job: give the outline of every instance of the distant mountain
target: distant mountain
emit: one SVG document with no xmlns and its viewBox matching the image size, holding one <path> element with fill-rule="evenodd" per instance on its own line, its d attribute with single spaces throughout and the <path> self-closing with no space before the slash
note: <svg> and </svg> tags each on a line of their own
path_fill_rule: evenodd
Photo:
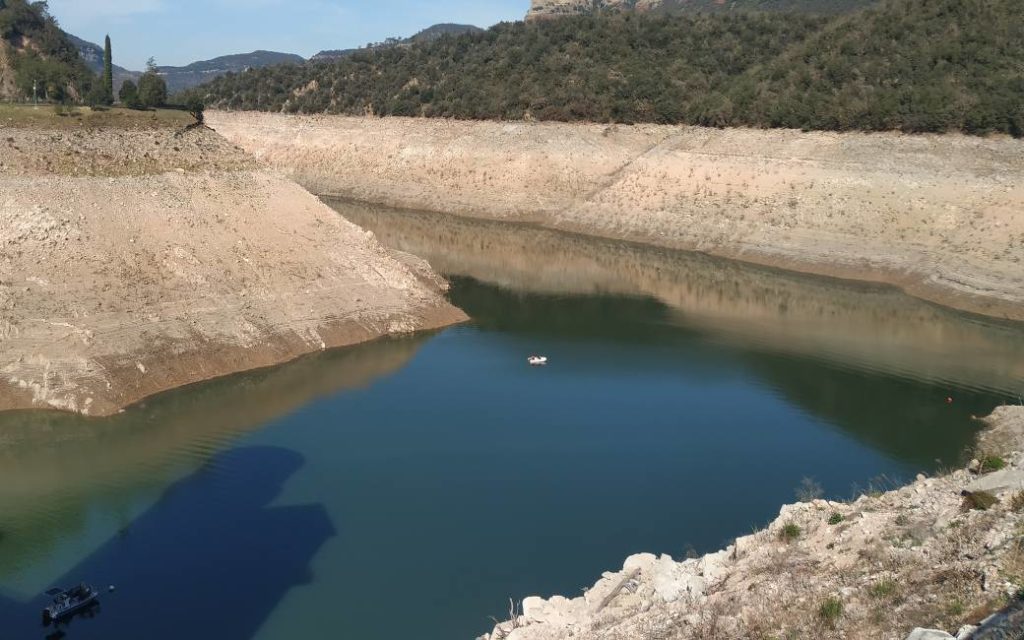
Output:
<svg viewBox="0 0 1024 640">
<path fill-rule="evenodd" d="M 362 50 L 373 50 L 391 47 L 409 45 L 414 43 L 429 42 L 446 35 L 457 35 L 482 32 L 481 28 L 471 25 L 444 23 L 431 26 L 407 38 L 389 38 L 383 42 L 377 43 L 370 43 L 366 47 L 337 50 L 323 50 L 312 56 L 311 61 L 333 60 L 345 57 Z"/>
<path fill-rule="evenodd" d="M 736 10 L 779 11 L 789 11 L 826 14 L 844 13 L 872 4 L 875 0 L 532 0 L 530 9 L 526 16 L 527 20 L 573 15 L 603 10 L 630 10 L 654 12 L 724 12 Z"/>
<path fill-rule="evenodd" d="M 228 72 L 236 72 L 273 65 L 291 63 L 301 64 L 306 60 L 299 55 L 259 50 L 251 53 L 227 55 L 208 60 L 195 62 L 183 67 L 169 66 L 157 66 L 158 73 L 163 76 L 168 86 L 169 93 L 175 93 L 201 84 Z M 103 62 L 103 47 L 70 34 L 65 34 L 78 50 L 79 56 L 94 73 L 102 74 Z M 113 68 L 114 72 L 114 90 L 116 94 L 124 80 L 137 81 L 142 72 L 129 70 L 115 64 Z M 114 42 L 114 55 L 116 60 L 118 43 Z"/>
<path fill-rule="evenodd" d="M 209 81 L 228 72 L 240 72 L 252 68 L 260 68 L 273 65 L 288 64 L 302 64 L 306 60 L 299 55 L 262 50 L 258 50 L 250 53 L 227 55 L 208 60 L 195 62 L 183 67 L 165 66 L 157 66 L 158 73 L 163 76 L 168 86 L 168 91 L 173 94 Z"/>
</svg>

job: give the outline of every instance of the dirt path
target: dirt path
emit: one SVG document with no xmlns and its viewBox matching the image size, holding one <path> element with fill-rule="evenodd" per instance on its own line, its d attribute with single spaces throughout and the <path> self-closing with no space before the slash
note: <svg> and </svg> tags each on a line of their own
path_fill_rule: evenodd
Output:
<svg viewBox="0 0 1024 640">
<path fill-rule="evenodd" d="M 466 216 L 532 222 L 559 229 L 705 253 L 804 272 L 893 284 L 920 298 L 991 316 L 1024 321 L 1024 179 L 1024 143 L 1006 138 L 815 133 L 791 131 L 726 130 L 648 125 L 629 127 L 548 123 L 463 122 L 398 118 L 382 119 L 213 112 L 208 120 L 219 133 L 313 191 L 392 206 L 450 212 Z"/>
<path fill-rule="evenodd" d="M 9 126 L 0 130 L 0 145 L 7 148 L 0 167 L 0 409 L 53 408 L 105 416 L 159 391 L 239 371 L 276 364 L 315 351 L 395 334 L 440 327 L 465 318 L 445 301 L 427 266 L 391 255 L 369 234 L 345 220 L 295 183 L 261 170 L 257 163 L 210 131 L 199 129 L 182 134 L 169 129 L 63 131 Z"/>
</svg>

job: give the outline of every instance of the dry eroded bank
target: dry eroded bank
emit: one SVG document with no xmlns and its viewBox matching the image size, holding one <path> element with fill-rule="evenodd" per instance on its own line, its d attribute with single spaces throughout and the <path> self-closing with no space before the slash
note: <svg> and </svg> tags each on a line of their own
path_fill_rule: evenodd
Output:
<svg viewBox="0 0 1024 640">
<path fill-rule="evenodd" d="M 358 227 L 344 220 L 296 184 L 261 170 L 254 161 L 208 130 L 176 131 L 168 128 L 43 130 L 6 125 L 0 133 L 0 409 L 54 408 L 104 416 L 156 392 L 238 371 L 280 363 L 312 351 L 364 341 L 385 335 L 439 327 L 465 318 L 445 300 L 427 267 L 406 256 L 399 260 Z"/>
<path fill-rule="evenodd" d="M 896 284 L 920 297 L 985 314 L 1024 320 L 1024 171 L 1024 145 L 1020 141 L 949 136 L 807 133 L 792 131 L 723 130 L 649 125 L 630 127 L 543 123 L 510 123 L 217 113 L 208 118 L 217 132 L 281 170 L 315 193 L 337 195 L 393 206 L 444 211 L 470 216 L 527 221 L 576 232 L 703 252 L 802 271 Z"/>
</svg>

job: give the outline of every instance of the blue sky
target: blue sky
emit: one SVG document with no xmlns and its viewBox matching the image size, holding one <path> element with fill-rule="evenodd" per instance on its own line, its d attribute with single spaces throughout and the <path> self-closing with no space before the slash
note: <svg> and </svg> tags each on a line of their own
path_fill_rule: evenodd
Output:
<svg viewBox="0 0 1024 640">
<path fill-rule="evenodd" d="M 225 54 L 264 49 L 296 53 L 307 57 L 323 49 L 351 48 L 392 36 L 408 36 L 425 27 L 442 22 L 457 22 L 486 27 L 501 21 L 522 19 L 529 6 L 528 0 L 49 0 L 50 11 L 66 31 L 100 45 L 108 32 L 112 39 L 115 64 L 131 69 L 140 70 L 149 56 L 154 56 L 159 64 L 180 65 Z"/>
</svg>

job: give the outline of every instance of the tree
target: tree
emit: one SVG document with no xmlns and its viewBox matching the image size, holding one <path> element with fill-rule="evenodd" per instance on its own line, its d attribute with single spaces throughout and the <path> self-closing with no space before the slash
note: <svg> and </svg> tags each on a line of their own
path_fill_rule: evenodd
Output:
<svg viewBox="0 0 1024 640">
<path fill-rule="evenodd" d="M 108 34 L 105 39 L 103 66 L 102 88 L 106 104 L 112 104 L 114 100 L 113 87 L 112 52 L 111 41 Z"/>
<path fill-rule="evenodd" d="M 196 120 L 197 124 L 204 124 L 204 117 L 205 105 L 202 99 L 197 96 L 193 95 L 188 98 L 185 106 L 188 111 Z"/>
<path fill-rule="evenodd" d="M 166 82 L 158 73 L 154 58 L 151 57 L 147 62 L 147 71 L 140 77 L 138 85 L 138 96 L 141 106 L 145 108 L 153 108 L 163 106 L 167 100 L 167 89 Z"/>
<path fill-rule="evenodd" d="M 137 109 L 141 106 L 139 98 L 138 88 L 134 82 L 130 80 L 125 80 L 120 89 L 119 94 L 119 98 L 123 106 L 133 109 Z"/>
</svg>

